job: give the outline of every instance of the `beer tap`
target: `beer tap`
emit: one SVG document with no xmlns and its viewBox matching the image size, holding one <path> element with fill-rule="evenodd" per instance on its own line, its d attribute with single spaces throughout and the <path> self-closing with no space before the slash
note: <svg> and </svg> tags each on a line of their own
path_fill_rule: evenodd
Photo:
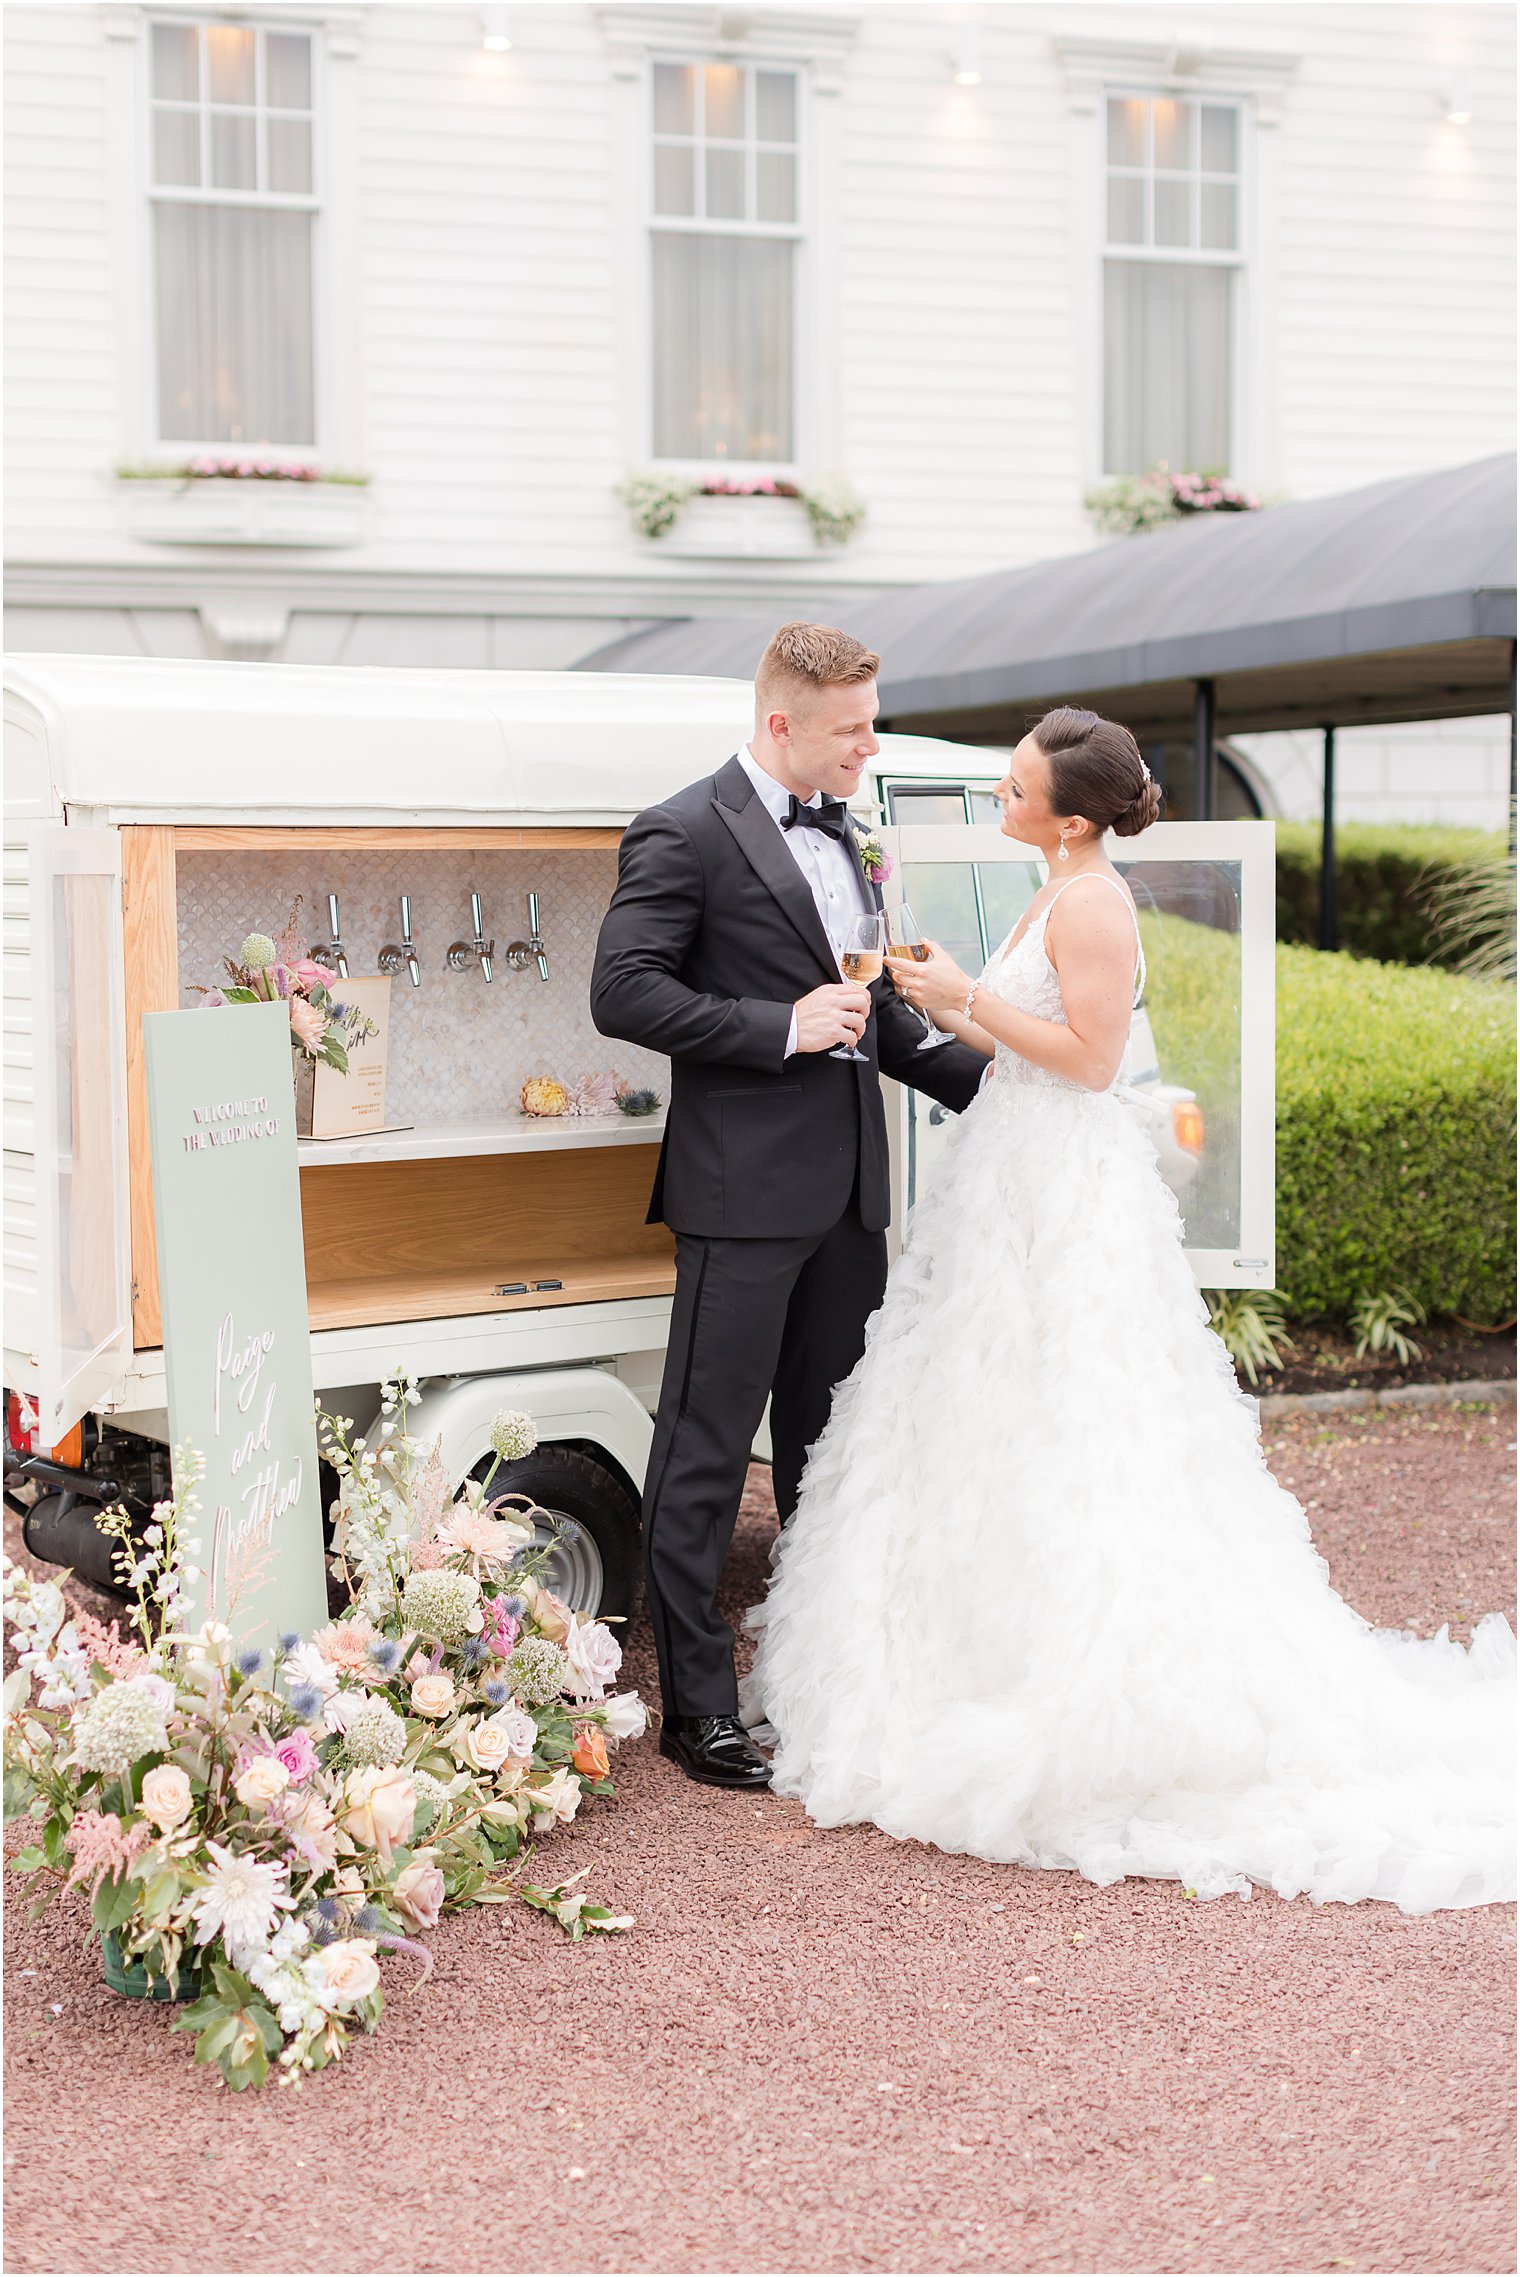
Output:
<svg viewBox="0 0 1520 2277">
<path fill-rule="evenodd" d="M 529 939 L 513 941 L 505 954 L 514 971 L 524 969 L 530 961 L 536 961 L 541 980 L 547 983 L 550 977 L 546 948 L 540 932 L 539 900 L 536 892 L 528 892 L 527 897 L 530 926 Z"/>
<path fill-rule="evenodd" d="M 400 898 L 402 940 L 400 944 L 386 943 L 379 951 L 378 961 L 382 972 L 394 975 L 404 967 L 408 970 L 413 988 L 420 987 L 420 967 L 412 936 L 411 897 L 403 893 Z"/>
<path fill-rule="evenodd" d="M 450 970 L 464 971 L 476 962 L 488 984 L 493 979 L 492 962 L 495 953 L 494 940 L 484 938 L 481 897 L 473 890 L 470 895 L 474 939 L 468 942 L 461 940 L 452 943 L 445 959 Z"/>
<path fill-rule="evenodd" d="M 339 920 L 339 906 L 336 894 L 328 893 L 329 922 L 331 935 L 330 941 L 313 945 L 309 953 L 312 959 L 333 971 L 344 980 L 350 976 L 346 949 L 341 940 Z"/>
</svg>

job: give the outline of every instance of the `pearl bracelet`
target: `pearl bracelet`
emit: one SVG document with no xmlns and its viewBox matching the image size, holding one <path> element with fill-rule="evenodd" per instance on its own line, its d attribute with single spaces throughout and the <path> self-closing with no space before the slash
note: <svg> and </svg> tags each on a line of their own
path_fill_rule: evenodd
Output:
<svg viewBox="0 0 1520 2277">
<path fill-rule="evenodd" d="M 963 1008 L 963 1017 L 969 1020 L 972 1016 L 972 1005 L 981 985 L 980 980 L 974 982 L 968 991 Z"/>
</svg>

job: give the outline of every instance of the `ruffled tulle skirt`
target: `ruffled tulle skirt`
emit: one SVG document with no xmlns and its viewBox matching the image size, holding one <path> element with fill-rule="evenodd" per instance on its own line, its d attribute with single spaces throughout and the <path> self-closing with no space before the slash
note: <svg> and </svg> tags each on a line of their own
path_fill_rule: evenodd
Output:
<svg viewBox="0 0 1520 2277">
<path fill-rule="evenodd" d="M 956 1133 L 807 1472 L 796 1517 L 779 1541 L 743 1711 L 774 1742 L 773 1785 L 825 1826 L 870 1820 L 892 1835 L 1024 1866 L 1074 1870 L 1101 1884 L 1134 1874 L 1175 1880 L 1202 1897 L 1263 1887 L 1320 1901 L 1382 1898 L 1413 1914 L 1513 1897 L 1513 1634 L 1499 1615 L 1482 1621 L 1470 1646 L 1374 1629 L 1333 1593 L 1301 1508 L 1265 1468 L 1253 1404 L 1240 1393 L 1182 1254 L 1179 1215 L 1143 1129 L 1118 1096 L 1008 1079 L 1003 1067 Z"/>
</svg>

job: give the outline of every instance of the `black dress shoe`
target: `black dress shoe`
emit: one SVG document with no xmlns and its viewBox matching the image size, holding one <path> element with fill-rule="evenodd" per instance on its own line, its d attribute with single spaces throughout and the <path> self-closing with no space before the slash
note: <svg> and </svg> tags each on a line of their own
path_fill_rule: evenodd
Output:
<svg viewBox="0 0 1520 2277">
<path fill-rule="evenodd" d="M 662 1726 L 659 1747 L 662 1754 L 678 1763 L 690 1778 L 700 1783 L 736 1788 L 763 1788 L 769 1784 L 770 1767 L 735 1716 L 668 1717 Z"/>
</svg>

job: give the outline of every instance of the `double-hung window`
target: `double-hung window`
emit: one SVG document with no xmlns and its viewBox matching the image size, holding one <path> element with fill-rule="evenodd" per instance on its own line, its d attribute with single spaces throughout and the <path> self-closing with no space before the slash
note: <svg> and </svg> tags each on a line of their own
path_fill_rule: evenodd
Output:
<svg viewBox="0 0 1520 2277">
<path fill-rule="evenodd" d="M 750 63 L 655 61 L 652 70 L 651 390 L 653 455 L 660 460 L 790 463 L 795 457 L 796 311 L 801 230 L 798 72 Z"/>
<path fill-rule="evenodd" d="M 159 442 L 313 449 L 317 441 L 313 250 L 317 216 L 313 38 L 305 31 L 181 21 L 152 23 L 150 65 L 150 188 L 154 274 L 157 430 Z"/>
<path fill-rule="evenodd" d="M 1106 105 L 1103 427 L 1104 471 L 1135 474 L 1163 459 L 1176 471 L 1230 471 L 1242 264 L 1242 113 L 1239 104 L 1173 96 L 1110 96 Z"/>
</svg>

